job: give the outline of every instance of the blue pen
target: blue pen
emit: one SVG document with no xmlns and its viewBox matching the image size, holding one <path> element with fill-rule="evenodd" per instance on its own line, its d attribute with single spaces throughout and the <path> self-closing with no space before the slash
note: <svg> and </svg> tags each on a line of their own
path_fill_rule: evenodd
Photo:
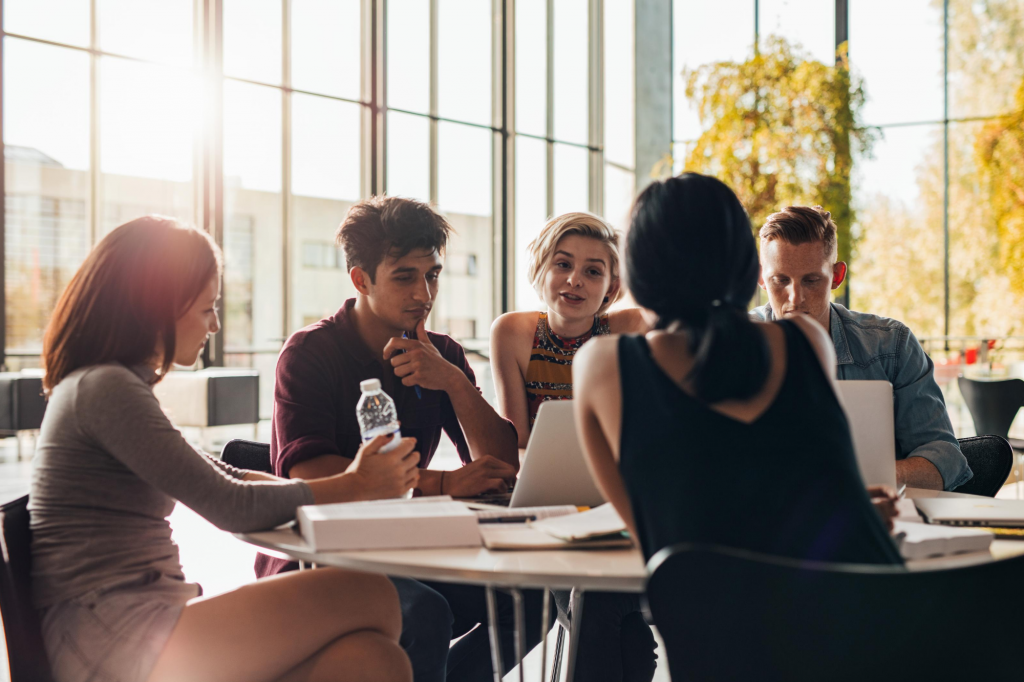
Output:
<svg viewBox="0 0 1024 682">
<path fill-rule="evenodd" d="M 422 399 L 422 394 L 420 386 L 414 385 L 415 392 L 418 399 Z M 403 331 L 402 339 L 408 339 L 409 337 L 407 333 Z"/>
</svg>

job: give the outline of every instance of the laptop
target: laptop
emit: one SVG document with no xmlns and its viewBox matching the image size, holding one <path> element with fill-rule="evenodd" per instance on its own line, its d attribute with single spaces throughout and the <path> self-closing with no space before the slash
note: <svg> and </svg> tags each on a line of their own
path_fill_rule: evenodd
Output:
<svg viewBox="0 0 1024 682">
<path fill-rule="evenodd" d="M 838 398 L 846 413 L 851 430 L 855 453 L 861 475 L 865 485 L 886 485 L 896 490 L 894 416 L 892 384 L 883 380 L 838 380 Z"/>
<path fill-rule="evenodd" d="M 569 400 L 545 401 L 540 407 L 527 446 L 521 469 L 509 503 L 509 507 L 521 507 L 555 505 L 599 506 L 605 502 L 590 473 L 576 432 L 573 410 L 573 401 Z"/>
<path fill-rule="evenodd" d="M 915 505 L 929 523 L 946 525 L 1000 527 L 1024 527 L 1024 500 L 1006 500 L 975 496 L 969 498 L 947 498 L 943 497 L 919 498 L 914 500 Z"/>
</svg>

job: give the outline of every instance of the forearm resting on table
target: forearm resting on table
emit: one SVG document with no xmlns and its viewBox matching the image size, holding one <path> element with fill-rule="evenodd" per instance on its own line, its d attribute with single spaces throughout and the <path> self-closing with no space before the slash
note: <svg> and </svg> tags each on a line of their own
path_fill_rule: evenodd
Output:
<svg viewBox="0 0 1024 682">
<path fill-rule="evenodd" d="M 353 460 L 348 458 L 336 455 L 325 455 L 293 465 L 288 473 L 288 477 L 309 480 L 329 477 L 345 472 Z M 419 488 L 424 496 L 441 494 L 441 472 L 434 470 L 420 470 Z M 358 496 L 358 492 L 353 490 L 351 494 Z"/>
<path fill-rule="evenodd" d="M 944 490 L 944 482 L 942 477 L 935 465 L 925 458 L 918 456 L 910 456 L 905 459 L 896 461 L 896 470 L 897 484 L 915 488 L 939 490 Z"/>
</svg>

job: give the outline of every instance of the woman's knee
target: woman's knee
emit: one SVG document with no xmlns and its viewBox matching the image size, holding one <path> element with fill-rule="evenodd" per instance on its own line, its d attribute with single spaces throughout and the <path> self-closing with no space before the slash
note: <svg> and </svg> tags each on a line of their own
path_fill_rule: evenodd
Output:
<svg viewBox="0 0 1024 682">
<path fill-rule="evenodd" d="M 353 633 L 342 640 L 342 648 L 345 668 L 353 674 L 345 678 L 364 682 L 411 682 L 413 678 L 411 664 L 406 654 L 395 641 L 370 630 Z"/>
<path fill-rule="evenodd" d="M 402 617 L 397 593 L 387 576 L 325 568 L 316 570 L 318 584 L 307 596 L 322 608 L 326 605 L 333 613 L 350 615 L 356 612 L 362 619 L 359 629 L 374 630 L 394 641 L 398 640 L 401 631 Z"/>
</svg>

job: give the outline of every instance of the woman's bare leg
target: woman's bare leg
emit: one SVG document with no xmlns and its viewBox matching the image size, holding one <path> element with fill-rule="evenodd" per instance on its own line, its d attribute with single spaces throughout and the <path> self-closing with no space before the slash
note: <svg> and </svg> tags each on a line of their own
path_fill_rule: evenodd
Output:
<svg viewBox="0 0 1024 682">
<path fill-rule="evenodd" d="M 302 664 L 285 675 L 277 682 L 334 682 L 340 680 L 347 682 L 412 682 L 411 664 L 401 647 L 394 641 L 374 631 L 365 630 L 352 633 L 332 643 Z"/>
<path fill-rule="evenodd" d="M 397 643 L 401 627 L 401 615 L 396 590 L 386 577 L 331 569 L 320 569 L 267 578 L 222 595 L 193 602 L 186 606 L 147 682 L 273 682 L 291 673 L 300 672 L 304 663 L 328 655 L 334 671 L 323 669 L 324 676 L 306 678 L 312 680 L 336 680 L 359 679 L 342 659 L 351 656 L 353 665 L 364 666 L 365 661 L 352 646 L 343 646 L 339 640 L 360 632 L 357 641 L 366 639 L 366 633 L 376 633 L 377 638 Z M 313 663 L 309 672 L 320 674 L 322 667 Z"/>
</svg>

